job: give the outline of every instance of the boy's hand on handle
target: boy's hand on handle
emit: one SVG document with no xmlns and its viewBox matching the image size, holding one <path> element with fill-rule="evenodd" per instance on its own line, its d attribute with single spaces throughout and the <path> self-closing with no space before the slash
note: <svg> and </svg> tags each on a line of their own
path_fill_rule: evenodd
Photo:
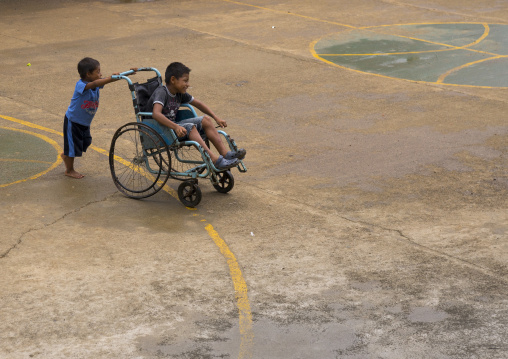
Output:
<svg viewBox="0 0 508 359">
<path fill-rule="evenodd" d="M 227 126 L 227 125 L 226 121 L 221 119 L 217 117 L 218 118 L 215 118 L 216 123 L 222 128 L 228 127 Z"/>
<path fill-rule="evenodd" d="M 130 68 L 131 71 L 134 71 L 134 73 L 128 74 L 125 76 L 130 76 L 136 74 L 136 73 L 138 70 L 137 66 L 136 68 Z"/>
</svg>

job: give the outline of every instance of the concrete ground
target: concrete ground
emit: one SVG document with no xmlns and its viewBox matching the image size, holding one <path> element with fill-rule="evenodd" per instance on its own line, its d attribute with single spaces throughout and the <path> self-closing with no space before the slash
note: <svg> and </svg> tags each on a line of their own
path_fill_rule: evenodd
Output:
<svg viewBox="0 0 508 359">
<path fill-rule="evenodd" d="M 434 23 L 474 23 L 508 25 L 508 3 L 498 0 L 431 0 L 291 1 L 265 0 L 54 1 L 0 1 L 0 188 L 2 227 L 0 238 L 0 358 L 348 358 L 508 358 L 508 311 L 508 144 L 508 86 L 467 86 L 391 78 L 348 69 L 317 58 L 311 45 L 323 37 L 340 39 L 353 29 L 384 25 Z M 87 176 L 80 181 L 67 178 L 60 160 L 62 121 L 78 77 L 76 63 L 86 55 L 100 60 L 103 76 L 135 66 L 154 66 L 163 72 L 169 61 L 182 61 L 192 69 L 190 93 L 205 102 L 229 123 L 227 130 L 247 152 L 245 175 L 234 170 L 236 186 L 227 196 L 216 192 L 208 181 L 200 181 L 204 199 L 196 210 L 189 210 L 173 197 L 176 181 L 155 196 L 137 201 L 121 196 L 111 179 L 107 154 L 114 130 L 135 118 L 126 82 L 109 84 L 101 92 L 101 103 L 92 127 L 93 147 L 78 161 L 76 168 Z M 493 68 L 484 63 L 465 69 L 475 72 Z M 506 78 L 506 67 L 496 66 L 495 78 Z M 503 57 L 508 49 L 489 43 Z M 141 72 L 132 79 L 144 80 Z"/>
</svg>

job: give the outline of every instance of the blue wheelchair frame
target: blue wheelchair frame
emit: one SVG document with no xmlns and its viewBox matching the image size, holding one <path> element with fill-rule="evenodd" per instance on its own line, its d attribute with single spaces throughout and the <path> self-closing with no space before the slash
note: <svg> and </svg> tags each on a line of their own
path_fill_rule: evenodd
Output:
<svg viewBox="0 0 508 359">
<path fill-rule="evenodd" d="M 141 111 L 136 93 L 135 85 L 128 76 L 135 73 L 132 69 L 112 76 L 113 79 L 118 80 L 122 79 L 127 81 L 130 89 L 136 118 L 136 122 L 149 127 L 158 134 L 174 157 L 178 161 L 189 165 L 189 168 L 183 172 L 173 171 L 172 168 L 162 174 L 183 181 L 188 180 L 193 181 L 197 184 L 197 179 L 209 177 L 211 182 L 216 187 L 219 183 L 219 175 L 227 170 L 216 168 L 209 156 L 198 142 L 194 141 L 179 141 L 176 133 L 172 130 L 158 123 L 153 117 L 153 113 Z M 184 119 L 198 116 L 193 106 L 189 104 L 183 104 L 182 109 L 178 111 L 176 122 L 182 121 Z M 180 148 L 194 146 L 200 153 L 202 160 L 188 159 L 179 156 Z M 235 151 L 238 149 L 234 140 L 224 131 L 218 129 L 218 133 L 225 139 L 231 151 Z M 161 174 L 161 168 L 156 169 L 151 168 L 147 158 L 154 153 L 148 154 L 143 148 L 143 156 L 145 159 L 147 170 L 153 174 Z M 156 68 L 148 67 L 138 68 L 138 71 L 152 71 L 156 73 L 159 85 L 162 85 L 162 78 L 160 73 Z M 247 168 L 241 159 L 236 167 L 241 172 L 246 172 Z"/>
</svg>

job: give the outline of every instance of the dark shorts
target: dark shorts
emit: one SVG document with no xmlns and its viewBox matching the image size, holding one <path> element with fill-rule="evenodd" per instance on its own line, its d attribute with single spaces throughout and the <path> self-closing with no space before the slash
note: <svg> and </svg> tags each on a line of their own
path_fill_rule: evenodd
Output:
<svg viewBox="0 0 508 359">
<path fill-rule="evenodd" d="M 92 139 L 90 131 L 90 127 L 78 124 L 71 121 L 65 116 L 64 121 L 63 133 L 64 137 L 64 154 L 69 157 L 81 157 L 83 152 L 86 152 L 87 148 L 91 145 Z"/>
<path fill-rule="evenodd" d="M 184 136 L 177 139 L 180 141 L 185 141 L 189 139 L 189 135 L 193 127 L 196 127 L 197 130 L 203 138 L 204 132 L 202 125 L 203 116 L 199 116 L 201 117 L 191 118 L 185 119 L 179 122 L 177 122 L 177 124 L 183 127 L 187 130 L 187 134 Z"/>
<path fill-rule="evenodd" d="M 177 122 L 176 123 L 180 126 L 184 127 L 188 133 L 184 136 L 177 139 L 180 141 L 185 141 L 189 139 L 189 135 L 194 126 L 200 134 L 203 139 L 207 137 L 202 127 L 203 116 L 200 117 L 190 118 Z M 172 130 L 168 127 L 164 126 L 160 126 L 161 128 L 163 137 L 171 140 L 172 136 L 170 132 Z"/>
</svg>

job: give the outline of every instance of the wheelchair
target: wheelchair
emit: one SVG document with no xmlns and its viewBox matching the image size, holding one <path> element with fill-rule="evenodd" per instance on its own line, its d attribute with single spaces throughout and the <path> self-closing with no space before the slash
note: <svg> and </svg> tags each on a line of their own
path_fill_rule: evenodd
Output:
<svg viewBox="0 0 508 359">
<path fill-rule="evenodd" d="M 151 95 L 157 87 L 162 86 L 162 78 L 160 73 L 157 69 L 149 67 L 138 68 L 138 72 L 145 71 L 154 71 L 157 76 L 149 79 L 144 83 L 134 83 L 126 76 L 133 74 L 133 69 L 111 77 L 115 79 L 127 80 L 131 93 L 136 120 L 119 127 L 112 139 L 109 154 L 109 162 L 111 174 L 117 189 L 127 197 L 138 199 L 146 198 L 155 194 L 164 187 L 169 178 L 181 181 L 177 191 L 179 200 L 187 207 L 196 207 L 202 199 L 202 192 L 198 184 L 198 180 L 208 178 L 216 190 L 221 193 L 228 193 L 234 188 L 234 178 L 231 169 L 219 169 L 215 167 L 210 157 L 196 141 L 179 141 L 174 131 L 167 129 L 163 132 L 162 126 L 152 117 L 152 112 L 143 112 Z M 176 122 L 189 118 L 198 117 L 194 108 L 189 104 L 183 104 L 177 114 Z M 232 152 L 238 149 L 234 140 L 224 131 L 217 130 L 221 137 L 227 144 Z M 241 172 L 248 171 L 242 159 L 238 161 L 236 168 Z M 208 140 L 204 137 L 205 143 L 209 145 Z"/>
</svg>

